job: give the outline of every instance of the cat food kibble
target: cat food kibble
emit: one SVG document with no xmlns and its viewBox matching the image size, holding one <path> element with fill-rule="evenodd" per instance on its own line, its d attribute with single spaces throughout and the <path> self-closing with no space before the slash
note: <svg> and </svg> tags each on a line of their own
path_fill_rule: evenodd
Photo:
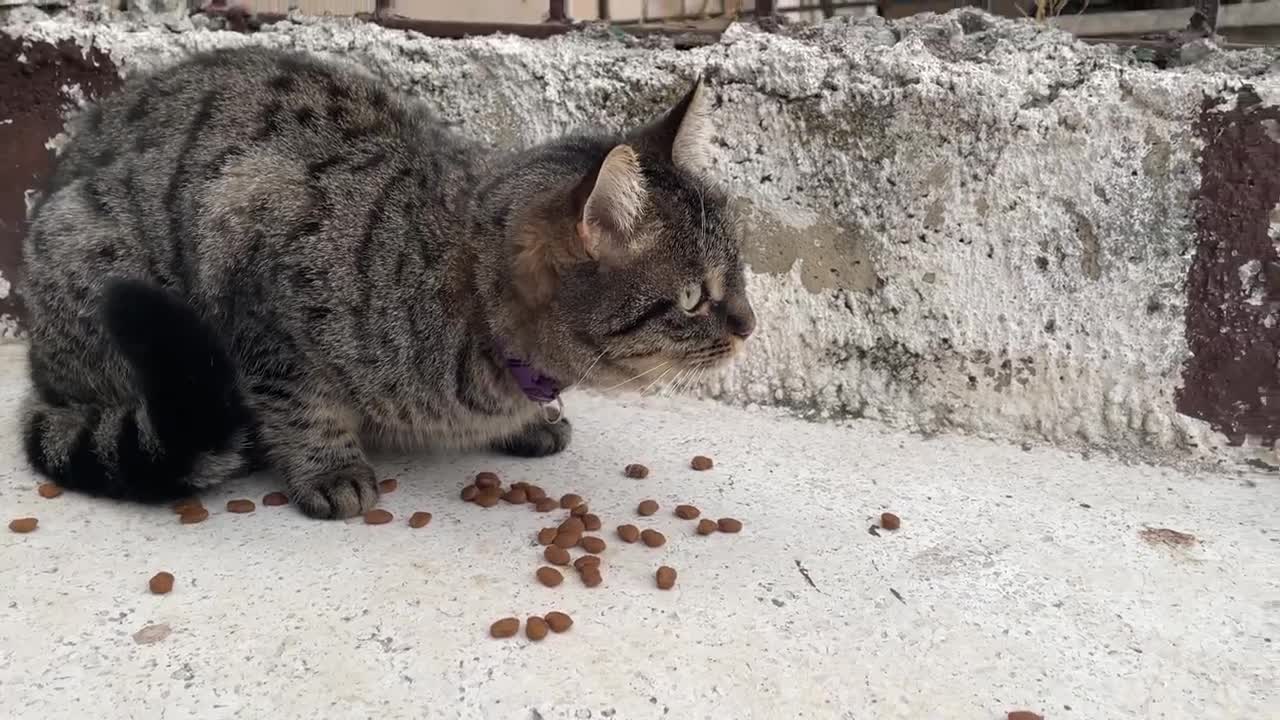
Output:
<svg viewBox="0 0 1280 720">
<path fill-rule="evenodd" d="M 491 508 L 497 505 L 500 499 L 497 494 L 481 493 L 474 500 L 475 504 L 483 508 Z"/>
<path fill-rule="evenodd" d="M 149 582 L 149 588 L 151 593 L 156 594 L 167 594 L 172 590 L 175 578 L 171 573 L 162 571 L 153 576 Z"/>
<path fill-rule="evenodd" d="M 256 508 L 255 504 L 251 500 L 245 499 L 236 499 L 227 502 L 226 507 L 228 512 L 240 514 L 253 512 Z"/>
<path fill-rule="evenodd" d="M 510 504 L 524 504 L 527 500 L 526 491 L 522 488 L 513 488 L 501 497 Z"/>
<path fill-rule="evenodd" d="M 598 566 L 602 560 L 598 556 L 592 555 L 583 555 L 575 560 L 573 564 L 576 570 L 580 572 L 589 566 L 594 565 Z"/>
<path fill-rule="evenodd" d="M 539 544 L 544 546 L 551 545 L 557 537 L 558 532 L 556 528 L 542 528 L 537 535 L 537 540 Z"/>
<path fill-rule="evenodd" d="M 518 632 L 520 624 L 518 618 L 510 617 L 499 620 L 493 623 L 490 628 L 490 635 L 494 638 L 500 639 L 512 637 Z"/>
<path fill-rule="evenodd" d="M 63 493 L 63 488 L 52 482 L 46 482 L 40 484 L 37 489 L 38 494 L 43 498 L 48 499 L 52 499 L 58 497 Z"/>
<path fill-rule="evenodd" d="M 886 512 L 881 514 L 880 525 L 883 529 L 890 530 L 898 530 L 901 524 L 900 518 L 895 514 Z"/>
<path fill-rule="evenodd" d="M 696 530 L 699 535 L 708 535 L 717 531 L 718 527 L 717 523 L 715 521 L 708 519 L 701 519 L 698 524 Z"/>
<path fill-rule="evenodd" d="M 617 527 L 617 533 L 620 539 L 627 543 L 634 543 L 640 538 L 640 531 L 636 526 L 628 524 Z"/>
<path fill-rule="evenodd" d="M 1029 711 L 1022 710 L 1018 711 L 1010 711 L 1007 715 L 1007 720 L 1044 720 L 1042 716 L 1036 713 Z"/>
<path fill-rule="evenodd" d="M 461 500 L 469 502 L 474 501 L 477 497 L 479 493 L 479 488 L 474 485 L 467 485 L 461 492 Z"/>
<path fill-rule="evenodd" d="M 388 523 L 393 519 L 393 515 L 388 511 L 381 509 L 375 509 L 363 514 L 365 524 L 374 525 L 380 525 Z"/>
<path fill-rule="evenodd" d="M 262 502 L 264 506 L 282 506 L 288 504 L 288 497 L 284 493 L 276 491 L 278 492 L 272 492 L 264 496 Z"/>
<path fill-rule="evenodd" d="M 596 554 L 602 553 L 606 548 L 606 544 L 601 538 L 593 536 L 581 537 L 579 544 L 583 549 L 589 553 Z"/>
<path fill-rule="evenodd" d="M 554 545 L 567 550 L 577 545 L 581 539 L 581 533 L 576 532 L 560 531 L 553 542 Z"/>
<path fill-rule="evenodd" d="M 645 466 L 641 464 L 629 464 L 624 469 L 624 473 L 626 477 L 634 479 L 643 479 L 647 477 L 649 473 L 649 469 Z"/>
<path fill-rule="evenodd" d="M 638 514 L 646 517 L 651 516 L 657 512 L 659 508 L 659 506 L 657 502 L 653 500 L 645 500 L 640 503 L 637 509 Z"/>
<path fill-rule="evenodd" d="M 656 573 L 656 584 L 659 589 L 667 590 L 672 588 L 676 581 L 677 574 L 674 568 L 666 566 L 660 566 Z"/>
<path fill-rule="evenodd" d="M 585 523 L 580 518 L 574 517 L 570 517 L 560 524 L 559 531 L 564 532 L 571 532 L 580 534 L 585 531 Z"/>
<path fill-rule="evenodd" d="M 568 630 L 572 626 L 573 622 L 569 615 L 558 611 L 548 612 L 544 619 L 553 632 L 558 633 L 562 633 Z"/>
<path fill-rule="evenodd" d="M 525 624 L 527 638 L 533 641 L 540 641 L 546 637 L 549 631 L 548 623 L 541 617 L 532 616 L 527 619 Z"/>
<path fill-rule="evenodd" d="M 561 566 L 567 566 L 570 562 L 570 555 L 567 550 L 551 545 L 544 550 L 544 557 L 550 564 Z"/>
<path fill-rule="evenodd" d="M 548 498 L 544 498 L 538 501 L 537 501 L 534 507 L 539 512 L 550 512 L 559 508 L 559 504 L 554 499 Z"/>
<path fill-rule="evenodd" d="M 527 486 L 525 489 L 527 499 L 529 502 L 536 503 L 541 501 L 547 499 L 547 494 L 541 487 L 535 486 Z"/>
<path fill-rule="evenodd" d="M 665 544 L 666 540 L 665 536 L 661 533 L 652 529 L 646 529 L 641 534 L 641 539 L 647 546 L 656 548 Z"/>
<path fill-rule="evenodd" d="M 695 507 L 691 505 L 678 505 L 675 509 L 674 513 L 678 518 L 688 520 L 696 519 L 700 515 L 700 511 Z"/>
<path fill-rule="evenodd" d="M 500 486 L 500 479 L 495 473 L 485 471 L 478 473 L 475 477 L 474 484 L 481 489 L 496 488 Z"/>
<path fill-rule="evenodd" d="M 589 507 L 585 502 L 572 508 L 570 512 L 573 517 L 581 517 L 589 514 Z"/>
<path fill-rule="evenodd" d="M 173 512 L 180 515 L 185 512 L 203 507 L 199 499 L 197 498 L 188 498 L 177 502 L 172 506 Z"/>
<path fill-rule="evenodd" d="M 737 533 L 741 531 L 743 525 L 739 520 L 731 518 L 722 518 L 717 521 L 717 528 L 720 532 L 727 533 Z"/>
<path fill-rule="evenodd" d="M 551 567 L 543 566 L 536 571 L 536 577 L 545 587 L 555 587 L 561 584 L 563 580 L 563 575 L 557 570 Z"/>
<path fill-rule="evenodd" d="M 581 517 L 585 530 L 594 532 L 600 530 L 602 526 L 602 521 L 597 515 L 588 513 L 582 516 Z"/>
<path fill-rule="evenodd" d="M 713 462 L 711 458 L 704 456 L 695 456 L 691 461 L 691 468 L 697 471 L 705 471 L 710 470 L 713 466 Z"/>
<path fill-rule="evenodd" d="M 598 586 L 603 582 L 603 577 L 598 564 L 592 564 L 586 566 L 580 570 L 580 577 L 584 585 L 589 588 L 593 588 Z"/>
<path fill-rule="evenodd" d="M 419 529 L 429 524 L 432 518 L 432 514 L 429 512 L 419 511 L 412 514 L 408 522 L 409 526 L 414 529 Z"/>
<path fill-rule="evenodd" d="M 566 509 L 571 509 L 583 503 L 583 499 L 579 495 L 573 494 L 565 494 L 560 500 L 560 507 Z"/>
<path fill-rule="evenodd" d="M 389 478 L 381 481 L 378 486 L 381 494 L 393 493 L 398 487 L 398 480 L 394 478 Z"/>
<path fill-rule="evenodd" d="M 35 530 L 38 524 L 38 519 L 33 517 L 26 517 L 13 520 L 9 523 L 9 528 L 12 532 L 22 534 L 29 533 Z"/>
<path fill-rule="evenodd" d="M 202 522 L 208 518 L 209 513 L 206 508 L 197 506 L 189 509 L 179 515 L 179 520 L 181 524 L 197 524 Z"/>
</svg>

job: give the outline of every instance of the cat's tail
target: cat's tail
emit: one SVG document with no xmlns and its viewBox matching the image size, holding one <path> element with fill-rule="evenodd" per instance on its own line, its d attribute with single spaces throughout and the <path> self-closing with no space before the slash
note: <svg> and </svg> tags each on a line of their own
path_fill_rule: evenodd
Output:
<svg viewBox="0 0 1280 720">
<path fill-rule="evenodd" d="M 103 295 L 103 319 L 109 339 L 129 367 L 135 389 L 134 396 L 111 407 L 69 398 L 33 372 L 34 388 L 25 403 L 22 426 L 25 452 L 32 466 L 66 488 L 114 498 L 153 501 L 179 498 L 248 471 L 251 419 L 238 388 L 235 368 L 227 351 L 210 326 L 181 298 L 163 289 L 132 280 L 113 281 Z"/>
</svg>

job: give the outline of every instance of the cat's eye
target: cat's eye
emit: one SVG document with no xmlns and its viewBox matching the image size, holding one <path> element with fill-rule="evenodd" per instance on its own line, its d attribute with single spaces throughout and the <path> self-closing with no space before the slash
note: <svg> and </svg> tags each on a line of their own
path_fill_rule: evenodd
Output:
<svg viewBox="0 0 1280 720">
<path fill-rule="evenodd" d="M 687 313 L 692 313 L 698 308 L 702 301 L 703 294 L 701 284 L 694 283 L 686 286 L 680 291 L 679 299 L 679 303 L 682 310 Z"/>
</svg>

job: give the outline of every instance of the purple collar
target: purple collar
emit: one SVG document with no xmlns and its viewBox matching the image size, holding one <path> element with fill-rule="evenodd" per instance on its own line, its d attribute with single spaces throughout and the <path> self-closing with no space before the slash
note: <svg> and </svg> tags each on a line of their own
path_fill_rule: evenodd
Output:
<svg viewBox="0 0 1280 720">
<path fill-rule="evenodd" d="M 562 389 L 558 381 L 535 368 L 526 360 L 507 354 L 499 343 L 499 349 L 501 353 L 506 367 L 518 383 L 522 391 L 529 400 L 541 404 L 553 403 L 558 399 Z"/>
</svg>

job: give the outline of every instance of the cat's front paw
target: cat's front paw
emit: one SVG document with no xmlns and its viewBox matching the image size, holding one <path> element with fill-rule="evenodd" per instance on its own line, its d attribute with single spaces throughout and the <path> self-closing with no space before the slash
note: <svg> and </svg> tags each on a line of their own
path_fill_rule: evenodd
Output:
<svg viewBox="0 0 1280 720">
<path fill-rule="evenodd" d="M 516 435 L 494 444 L 497 451 L 520 457 L 543 457 L 559 453 L 569 446 L 572 436 L 572 424 L 564 418 L 555 423 L 549 423 L 540 419 L 527 426 Z"/>
<path fill-rule="evenodd" d="M 292 501 L 308 516 L 319 519 L 341 519 L 363 514 L 376 506 L 378 499 L 376 476 L 372 468 L 367 465 L 358 464 L 326 472 L 290 483 L 289 492 Z"/>
</svg>

